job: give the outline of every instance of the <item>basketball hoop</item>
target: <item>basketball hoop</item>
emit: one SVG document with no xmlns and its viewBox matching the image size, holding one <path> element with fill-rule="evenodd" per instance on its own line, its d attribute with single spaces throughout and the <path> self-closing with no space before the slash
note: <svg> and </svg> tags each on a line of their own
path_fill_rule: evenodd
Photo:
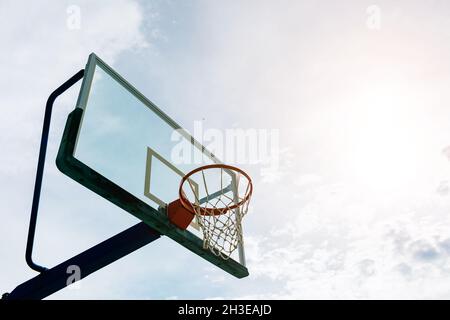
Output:
<svg viewBox="0 0 450 320">
<path fill-rule="evenodd" d="M 249 204 L 253 190 L 251 178 L 242 169 L 223 164 L 213 164 L 200 167 L 188 173 L 182 178 L 179 189 L 179 198 L 169 204 L 167 209 L 169 220 L 183 230 L 187 228 L 194 218 L 203 233 L 203 248 L 208 248 L 215 254 L 225 259 L 229 258 L 231 254 L 242 242 L 242 231 L 241 222 L 244 215 L 248 212 Z"/>
</svg>

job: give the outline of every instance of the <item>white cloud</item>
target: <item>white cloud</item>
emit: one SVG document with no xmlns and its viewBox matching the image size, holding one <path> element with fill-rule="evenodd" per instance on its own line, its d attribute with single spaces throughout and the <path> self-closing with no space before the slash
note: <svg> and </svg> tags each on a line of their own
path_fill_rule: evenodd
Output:
<svg viewBox="0 0 450 320">
<path fill-rule="evenodd" d="M 444 298 L 450 287 L 442 283 L 448 276 L 450 264 L 448 229 L 450 219 L 446 213 L 450 210 L 449 200 L 441 201 L 441 206 L 433 206 L 439 196 L 425 194 L 412 205 L 402 204 L 403 212 L 392 212 L 393 205 L 384 206 L 379 202 L 365 203 L 361 201 L 364 197 L 356 197 L 360 191 L 345 187 L 323 186 L 314 188 L 308 199 L 294 210 L 287 212 L 278 212 L 279 220 L 290 223 L 276 225 L 265 237 L 247 237 L 247 253 L 252 281 L 259 282 L 269 279 L 277 284 L 272 290 L 255 296 L 270 299 L 276 297 L 292 299 L 304 299 L 317 298 L 321 299 L 366 298 L 382 299 L 387 298 Z M 335 196 L 330 197 L 329 190 L 337 190 Z"/>
<path fill-rule="evenodd" d="M 300 187 L 305 187 L 312 186 L 316 184 L 321 182 L 321 177 L 315 174 L 303 174 L 305 175 L 301 175 L 295 182 L 294 180 L 294 184 Z"/>
<path fill-rule="evenodd" d="M 143 17 L 137 3 L 129 1 L 98 1 L 94 2 L 84 1 L 77 3 L 81 11 L 81 29 L 71 30 L 66 27 L 68 3 L 51 1 L 25 4 L 17 1 L 7 1 L 0 4 L 0 19 L 5 27 L 0 29 L 0 36 L 7 49 L 0 52 L 0 58 L 3 76 L 0 80 L 3 94 L 1 98 L 2 112 L 0 123 L 2 134 L 0 141 L 3 153 L 1 170 L 5 173 L 22 173 L 36 158 L 35 153 L 39 139 L 45 102 L 50 93 L 71 76 L 84 67 L 89 53 L 95 52 L 112 64 L 122 51 L 147 47 L 147 43 L 140 29 Z M 70 99 L 62 97 L 63 105 L 55 104 L 55 116 L 60 117 L 73 108 L 76 97 L 70 94 Z M 58 113 L 62 108 L 64 112 Z"/>
</svg>

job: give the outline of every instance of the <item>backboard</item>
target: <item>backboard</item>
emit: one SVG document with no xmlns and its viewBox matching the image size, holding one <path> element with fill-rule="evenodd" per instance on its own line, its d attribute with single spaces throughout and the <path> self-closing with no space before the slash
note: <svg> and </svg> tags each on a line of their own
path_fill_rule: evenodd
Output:
<svg viewBox="0 0 450 320">
<path fill-rule="evenodd" d="M 221 162 L 186 131 L 93 53 L 89 57 L 75 110 L 69 115 L 57 158 L 57 166 L 61 171 L 81 184 L 135 216 L 159 232 L 171 238 L 190 250 L 238 278 L 247 277 L 248 271 L 245 265 L 245 258 L 243 242 L 230 258 L 224 259 L 203 248 L 202 235 L 194 221 L 186 230 L 179 229 L 168 220 L 166 212 L 166 205 L 177 198 L 181 178 L 190 171 L 203 165 Z M 197 181 L 190 181 L 195 191 Z"/>
</svg>

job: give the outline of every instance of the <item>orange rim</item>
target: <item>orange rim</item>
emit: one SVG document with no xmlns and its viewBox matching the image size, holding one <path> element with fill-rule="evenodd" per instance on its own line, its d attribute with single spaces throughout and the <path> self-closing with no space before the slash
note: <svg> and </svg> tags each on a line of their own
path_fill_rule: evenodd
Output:
<svg viewBox="0 0 450 320">
<path fill-rule="evenodd" d="M 200 208 L 201 215 L 217 215 L 224 214 L 230 210 L 237 208 L 241 206 L 250 199 L 252 195 L 253 189 L 252 181 L 249 175 L 245 172 L 239 168 L 233 166 L 222 164 L 212 164 L 208 165 L 202 166 L 191 171 L 184 176 L 181 181 L 179 189 L 179 194 L 180 200 L 184 208 L 190 212 L 190 213 L 195 214 L 193 207 Z M 232 170 L 241 174 L 247 178 L 249 182 L 249 189 L 247 193 L 243 199 L 238 203 L 226 208 L 206 208 L 191 202 L 188 200 L 183 190 L 183 186 L 185 182 L 188 178 L 199 171 L 217 168 Z"/>
</svg>

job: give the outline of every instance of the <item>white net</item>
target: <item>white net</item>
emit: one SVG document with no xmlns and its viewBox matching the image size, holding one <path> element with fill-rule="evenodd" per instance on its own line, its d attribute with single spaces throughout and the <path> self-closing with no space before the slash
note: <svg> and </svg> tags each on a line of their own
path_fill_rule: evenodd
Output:
<svg viewBox="0 0 450 320">
<path fill-rule="evenodd" d="M 218 167 L 211 168 L 207 167 L 195 173 L 186 180 L 183 186 L 183 197 L 190 206 L 195 214 L 195 219 L 203 234 L 203 244 L 204 248 L 225 259 L 229 259 L 232 253 L 243 243 L 242 226 L 242 219 L 248 211 L 252 190 L 252 186 L 250 178 L 243 172 L 236 168 L 227 166 L 226 168 Z M 198 185 L 198 189 L 195 188 L 192 181 L 196 181 Z"/>
</svg>

